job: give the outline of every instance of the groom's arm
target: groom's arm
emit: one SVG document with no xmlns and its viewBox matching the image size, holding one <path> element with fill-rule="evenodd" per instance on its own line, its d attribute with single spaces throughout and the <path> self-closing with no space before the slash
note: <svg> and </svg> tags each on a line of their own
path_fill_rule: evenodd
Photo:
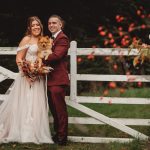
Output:
<svg viewBox="0 0 150 150">
<path fill-rule="evenodd" d="M 63 37 L 59 39 L 55 44 L 56 44 L 54 49 L 53 53 L 49 55 L 47 60 L 45 61 L 47 65 L 48 64 L 52 62 L 55 62 L 60 60 L 66 56 L 68 52 L 69 46 L 69 39 L 67 37 Z"/>
</svg>

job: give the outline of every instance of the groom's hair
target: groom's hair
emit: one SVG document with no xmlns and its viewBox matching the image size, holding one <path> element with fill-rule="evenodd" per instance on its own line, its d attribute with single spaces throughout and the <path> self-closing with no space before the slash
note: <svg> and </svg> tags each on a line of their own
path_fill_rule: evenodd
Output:
<svg viewBox="0 0 150 150">
<path fill-rule="evenodd" d="M 59 19 L 62 24 L 62 29 L 63 29 L 65 25 L 65 21 L 58 15 L 54 14 L 50 16 L 49 19 L 51 18 L 55 18 Z"/>
</svg>

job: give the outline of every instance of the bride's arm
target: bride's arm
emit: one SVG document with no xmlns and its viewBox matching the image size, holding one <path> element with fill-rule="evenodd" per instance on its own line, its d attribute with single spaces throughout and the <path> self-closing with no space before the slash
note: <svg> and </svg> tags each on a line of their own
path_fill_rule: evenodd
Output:
<svg viewBox="0 0 150 150">
<path fill-rule="evenodd" d="M 27 52 L 28 45 L 30 38 L 29 36 L 25 36 L 21 41 L 18 48 L 17 49 L 16 62 L 19 68 L 20 63 L 24 60 L 24 59 L 26 55 L 26 50 Z"/>
<path fill-rule="evenodd" d="M 17 49 L 16 62 L 18 66 L 19 71 L 22 72 L 22 63 L 25 58 L 26 54 L 27 51 L 29 46 L 30 38 L 29 36 L 25 36 L 21 41 L 18 48 Z M 32 79 L 26 76 L 26 80 L 29 82 L 30 86 L 32 82 Z"/>
</svg>

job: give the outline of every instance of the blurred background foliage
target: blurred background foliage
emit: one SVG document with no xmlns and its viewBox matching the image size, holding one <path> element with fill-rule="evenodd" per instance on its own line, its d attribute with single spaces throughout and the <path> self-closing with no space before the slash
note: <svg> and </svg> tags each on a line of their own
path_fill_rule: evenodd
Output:
<svg viewBox="0 0 150 150">
<path fill-rule="evenodd" d="M 7 0 L 2 0 L 4 5 L 0 5 L 0 17 L 1 21 L 0 26 L 0 47 L 6 47 L 17 46 L 20 41 L 24 35 L 26 28 L 26 22 L 28 17 L 33 15 L 37 15 L 41 19 L 44 26 L 44 34 L 51 35 L 47 29 L 47 21 L 50 15 L 54 14 L 58 14 L 64 19 L 66 23 L 64 31 L 67 34 L 71 41 L 76 40 L 79 48 L 94 48 L 98 47 L 103 48 L 128 48 L 131 43 L 135 40 L 140 39 L 145 43 L 150 44 L 149 34 L 150 24 L 150 0 L 109 0 L 101 1 L 97 0 L 93 1 L 89 0 L 71 0 L 57 1 L 59 0 L 51 1 L 47 0 L 43 1 L 38 1 L 34 0 L 30 1 L 22 0 L 15 0 L 11 1 Z M 135 74 L 150 74 L 150 66 L 149 61 L 145 61 L 144 64 L 140 65 L 135 68 L 132 63 L 134 57 L 122 57 L 124 56 L 116 57 L 108 57 L 110 56 L 102 57 L 100 56 L 98 57 L 91 54 L 88 56 L 81 56 L 77 58 L 78 64 L 78 73 L 91 74 Z M 17 69 L 14 56 L 0 56 L 0 65 L 5 67 L 13 71 L 17 71 Z M 95 90 L 99 83 L 93 83 L 88 88 Z M 83 83 L 83 85 L 79 86 L 82 89 L 86 83 Z M 145 86 L 149 84 L 144 84 Z M 135 84 L 132 85 L 136 86 Z"/>
</svg>

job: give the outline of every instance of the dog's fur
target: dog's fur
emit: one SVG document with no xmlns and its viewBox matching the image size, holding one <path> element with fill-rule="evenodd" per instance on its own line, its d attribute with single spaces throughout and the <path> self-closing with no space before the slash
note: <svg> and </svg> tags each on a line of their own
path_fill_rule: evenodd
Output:
<svg viewBox="0 0 150 150">
<path fill-rule="evenodd" d="M 47 60 L 50 53 L 51 55 L 52 52 L 51 47 L 52 49 L 52 44 L 53 40 L 47 36 L 40 36 L 38 40 L 38 46 L 37 57 L 39 58 L 37 58 L 39 65 L 39 69 L 41 67 L 42 63 L 42 59 L 43 59 Z"/>
</svg>

